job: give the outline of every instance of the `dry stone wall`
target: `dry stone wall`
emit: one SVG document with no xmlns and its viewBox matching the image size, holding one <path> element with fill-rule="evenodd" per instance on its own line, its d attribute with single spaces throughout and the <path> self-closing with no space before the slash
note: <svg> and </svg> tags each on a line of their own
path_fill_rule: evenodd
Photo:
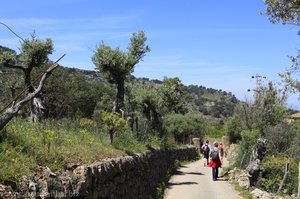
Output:
<svg viewBox="0 0 300 199">
<path fill-rule="evenodd" d="M 42 169 L 34 175 L 23 179 L 21 184 L 18 189 L 13 191 L 8 187 L 0 187 L 0 198 L 67 198 L 104 199 L 115 199 L 119 198 L 126 199 L 142 199 L 153 198 L 157 185 L 170 167 L 177 160 L 181 161 L 186 160 L 192 160 L 197 158 L 195 147 L 186 147 L 188 148 L 161 150 L 149 150 L 144 153 L 96 162 L 90 165 L 73 165 L 63 172 L 52 172 L 47 168 Z M 6 190 L 6 192 L 1 192 L 1 190 Z M 6 193 L 10 197 L 5 197 Z"/>
</svg>

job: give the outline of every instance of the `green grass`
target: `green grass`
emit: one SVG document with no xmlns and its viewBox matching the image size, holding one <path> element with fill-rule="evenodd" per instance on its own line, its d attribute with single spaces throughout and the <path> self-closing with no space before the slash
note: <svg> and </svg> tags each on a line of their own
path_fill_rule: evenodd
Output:
<svg viewBox="0 0 300 199">
<path fill-rule="evenodd" d="M 15 119 L 9 123 L 5 129 L 0 132 L 0 183 L 6 184 L 9 182 L 17 183 L 23 175 L 28 175 L 34 171 L 40 166 L 47 166 L 53 171 L 60 170 L 64 170 L 68 164 L 88 164 L 104 158 L 111 158 L 123 156 L 129 153 L 142 152 L 146 150 L 147 146 L 151 145 L 153 147 L 159 146 L 159 139 L 150 136 L 142 141 L 137 140 L 135 136 L 130 132 L 126 132 L 115 135 L 115 141 L 111 146 L 108 134 L 99 130 L 93 121 L 88 119 L 77 121 L 66 120 L 58 121 L 47 121 L 37 124 L 30 123 L 19 119 Z"/>
<path fill-rule="evenodd" d="M 171 166 L 167 171 L 165 175 L 161 177 L 161 179 L 156 188 L 156 192 L 154 196 L 155 199 L 163 199 L 164 197 L 164 192 L 167 187 L 169 181 L 171 177 L 182 164 L 178 161 L 175 161 L 174 165 Z"/>
<path fill-rule="evenodd" d="M 251 192 L 250 194 L 249 190 L 240 186 L 239 185 L 237 182 L 231 182 L 231 185 L 232 183 L 236 191 L 238 191 L 240 196 L 244 199 L 252 199 Z"/>
</svg>

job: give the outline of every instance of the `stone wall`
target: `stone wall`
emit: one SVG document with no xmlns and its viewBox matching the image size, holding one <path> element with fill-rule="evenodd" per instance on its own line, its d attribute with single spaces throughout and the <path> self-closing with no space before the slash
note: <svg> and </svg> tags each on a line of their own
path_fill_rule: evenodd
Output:
<svg viewBox="0 0 300 199">
<path fill-rule="evenodd" d="M 43 168 L 32 176 L 23 179 L 17 191 L 13 191 L 8 187 L 0 187 L 0 198 L 14 198 L 69 198 L 104 199 L 110 199 L 119 198 L 126 199 L 139 198 L 143 199 L 152 198 L 156 190 L 156 187 L 161 178 L 175 161 L 190 160 L 196 159 L 197 155 L 196 151 L 193 146 L 188 148 L 161 150 L 149 150 L 144 153 L 112 159 L 103 160 L 100 162 L 96 162 L 90 165 L 70 165 L 67 171 L 53 173 L 47 168 Z M 7 191 L 1 193 L 1 189 Z M 9 197 L 4 196 L 9 194 Z"/>
</svg>

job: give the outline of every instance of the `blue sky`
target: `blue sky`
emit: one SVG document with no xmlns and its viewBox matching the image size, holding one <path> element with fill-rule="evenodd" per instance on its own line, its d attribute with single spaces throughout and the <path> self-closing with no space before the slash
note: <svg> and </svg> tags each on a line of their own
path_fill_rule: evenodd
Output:
<svg viewBox="0 0 300 199">
<path fill-rule="evenodd" d="M 200 85 L 210 88 L 221 89 L 234 94 L 241 100 L 246 100 L 254 94 L 246 90 L 255 86 L 255 82 L 250 76 L 258 74 L 267 77 L 266 81 L 281 81 L 277 74 L 283 71 L 291 65 L 288 56 L 295 55 L 299 46 L 297 31 L 297 27 L 270 23 L 266 16 L 259 14 L 265 10 L 264 0 L 252 1 L 229 0 L 225 1 L 175 0 L 128 0 L 124 1 L 110 0 L 54 0 L 48 1 L 28 0 L 24 1 L 10 0 L 1 2 L 0 21 L 6 24 L 23 38 L 29 38 L 34 29 L 40 39 L 50 38 L 54 41 L 55 52 L 50 58 L 54 60 L 63 54 L 67 54 L 59 64 L 65 66 L 91 70 L 95 68 L 91 60 L 94 51 L 97 45 L 102 41 L 109 45 L 126 50 L 131 34 L 140 30 L 144 30 L 148 38 L 147 43 L 151 48 L 151 52 L 145 56 L 144 60 L 136 66 L 133 76 L 162 80 L 164 76 L 171 77 L 179 77 L 185 85 Z M 0 44 L 17 50 L 21 41 L 10 33 L 4 26 L 0 26 Z M 288 102 L 289 107 L 299 109 L 297 97 L 291 97 Z"/>
</svg>

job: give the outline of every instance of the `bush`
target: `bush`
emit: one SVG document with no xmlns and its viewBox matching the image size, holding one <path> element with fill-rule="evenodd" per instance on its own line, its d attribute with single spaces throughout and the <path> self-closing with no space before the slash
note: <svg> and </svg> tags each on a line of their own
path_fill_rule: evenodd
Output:
<svg viewBox="0 0 300 199">
<path fill-rule="evenodd" d="M 264 173 L 263 171 L 262 177 L 259 181 L 260 186 L 266 191 L 268 192 L 272 192 L 274 193 L 278 191 L 281 182 L 284 176 L 285 170 L 286 161 L 289 160 L 290 163 L 288 175 L 286 180 L 282 189 L 283 192 L 290 195 L 293 194 L 297 193 L 298 175 L 298 166 L 295 160 L 290 158 L 291 159 L 289 159 L 285 157 L 274 157 L 268 156 L 263 160 L 262 165 L 264 169 Z"/>
<path fill-rule="evenodd" d="M 267 150 L 268 148 L 268 154 L 272 155 L 274 154 L 275 155 L 279 153 L 287 155 L 287 151 L 291 145 L 293 141 L 293 138 L 295 138 L 295 134 L 293 130 L 290 125 L 282 123 L 275 126 L 268 126 L 265 130 L 264 135 L 265 133 L 265 137 L 268 141 L 268 145 Z"/>
<path fill-rule="evenodd" d="M 249 163 L 250 158 L 253 148 L 254 145 L 255 147 L 256 142 L 260 135 L 259 131 L 258 130 L 254 130 L 250 131 L 248 130 L 244 130 L 246 131 L 242 131 L 241 136 L 242 139 L 241 140 L 239 143 L 240 146 L 239 147 L 238 155 L 235 161 L 234 165 L 241 168 L 246 168 L 246 167 Z"/>
<path fill-rule="evenodd" d="M 230 143 L 237 143 L 241 138 L 241 132 L 243 128 L 242 122 L 240 118 L 236 116 L 235 116 L 228 118 L 228 119 L 225 123 L 225 133 L 227 134 Z"/>
<path fill-rule="evenodd" d="M 226 135 L 225 134 L 224 130 L 221 127 L 217 126 L 211 126 L 213 125 L 209 126 L 209 130 L 208 131 L 205 135 L 206 137 L 215 138 L 221 138 Z"/>
</svg>

